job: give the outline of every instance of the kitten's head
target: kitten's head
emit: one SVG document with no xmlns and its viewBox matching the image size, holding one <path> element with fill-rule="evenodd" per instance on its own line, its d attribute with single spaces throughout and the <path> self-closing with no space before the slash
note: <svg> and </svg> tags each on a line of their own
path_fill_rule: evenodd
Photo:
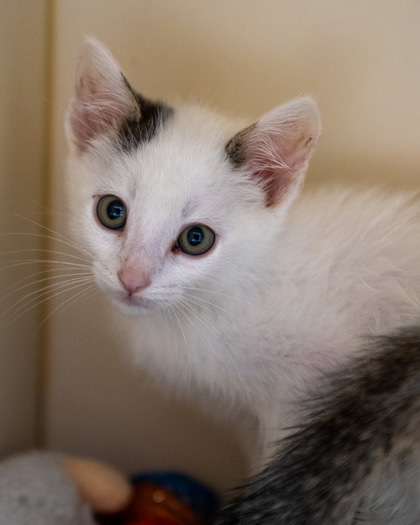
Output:
<svg viewBox="0 0 420 525">
<path fill-rule="evenodd" d="M 199 107 L 185 106 L 172 107 L 146 99 L 133 90 L 108 51 L 94 39 L 88 39 L 84 44 L 77 69 L 75 91 L 67 116 L 66 128 L 70 146 L 69 169 L 69 191 L 73 213 L 72 228 L 79 241 L 92 255 L 94 273 L 99 286 L 108 292 L 115 301 L 135 312 L 144 312 L 157 307 L 166 307 L 180 300 L 187 291 L 219 287 L 248 286 L 255 266 L 263 259 L 286 211 L 302 185 L 308 161 L 318 138 L 320 126 L 316 104 L 309 98 L 298 99 L 275 109 L 250 126 L 239 132 L 232 122 Z"/>
</svg>

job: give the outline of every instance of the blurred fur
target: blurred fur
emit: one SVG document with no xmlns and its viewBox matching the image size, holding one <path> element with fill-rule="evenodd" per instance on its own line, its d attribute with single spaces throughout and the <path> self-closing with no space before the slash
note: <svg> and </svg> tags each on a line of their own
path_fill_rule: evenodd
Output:
<svg viewBox="0 0 420 525">
<path fill-rule="evenodd" d="M 252 524 L 277 525 L 349 525 L 353 523 L 369 525 L 414 525 L 420 521 L 420 328 L 413 328 L 400 331 L 393 335 L 375 338 L 371 344 L 367 344 L 363 352 L 340 369 L 330 375 L 304 405 L 307 410 L 298 429 L 278 445 L 279 450 L 260 474 L 250 479 L 236 498 L 228 504 L 217 521 L 218 525 Z"/>
</svg>

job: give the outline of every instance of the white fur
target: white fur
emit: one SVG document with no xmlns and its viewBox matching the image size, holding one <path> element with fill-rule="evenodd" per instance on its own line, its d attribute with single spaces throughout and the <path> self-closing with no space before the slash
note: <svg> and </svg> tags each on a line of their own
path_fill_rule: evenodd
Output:
<svg viewBox="0 0 420 525">
<path fill-rule="evenodd" d="M 408 194 L 387 195 L 380 192 L 325 188 L 314 194 L 304 194 L 289 208 L 291 199 L 274 207 L 264 206 L 264 191 L 247 169 L 234 169 L 224 154 L 224 146 L 238 129 L 237 125 L 201 108 L 180 105 L 154 138 L 134 152 L 116 154 L 107 137 L 97 139 L 89 152 L 81 154 L 73 149 L 69 162 L 69 193 L 74 213 L 72 226 L 78 243 L 90 253 L 97 282 L 122 309 L 114 309 L 124 344 L 141 363 L 200 399 L 209 407 L 211 397 L 241 411 L 242 425 L 258 423 L 258 441 L 248 430 L 243 434 L 254 453 L 259 442 L 266 446 L 293 422 L 296 403 L 317 378 L 357 349 L 362 337 L 420 320 L 420 216 L 418 203 Z M 216 247 L 207 255 L 197 258 L 171 253 L 170 248 L 186 224 L 205 223 L 217 233 Z M 115 194 L 128 206 L 128 224 L 122 233 L 103 228 L 94 217 L 98 195 Z M 153 283 L 129 303 L 117 273 L 126 266 L 149 274 Z"/>
</svg>

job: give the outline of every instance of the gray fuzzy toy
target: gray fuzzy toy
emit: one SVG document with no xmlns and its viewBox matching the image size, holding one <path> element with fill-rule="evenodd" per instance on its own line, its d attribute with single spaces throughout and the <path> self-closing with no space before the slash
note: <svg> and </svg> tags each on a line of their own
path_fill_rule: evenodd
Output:
<svg viewBox="0 0 420 525">
<path fill-rule="evenodd" d="M 63 465 L 64 457 L 58 454 L 43 452 L 31 452 L 8 458 L 0 462 L 0 525 L 94 525 L 93 513 L 87 503 L 82 500 L 75 484 L 65 472 Z"/>
<path fill-rule="evenodd" d="M 23 454 L 6 459 L 0 463 L 0 525 L 94 525 L 93 512 L 112 514 L 124 509 L 131 499 L 133 489 L 124 475 L 105 463 L 91 459 L 66 456 L 49 452 L 28 452 Z"/>
</svg>

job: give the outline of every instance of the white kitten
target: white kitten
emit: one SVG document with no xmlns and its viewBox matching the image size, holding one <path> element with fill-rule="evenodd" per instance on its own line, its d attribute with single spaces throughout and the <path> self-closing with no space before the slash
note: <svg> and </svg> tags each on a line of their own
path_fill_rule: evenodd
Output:
<svg viewBox="0 0 420 525">
<path fill-rule="evenodd" d="M 240 412 L 243 427 L 257 425 L 258 442 L 248 429 L 242 431 L 251 451 L 270 442 L 294 421 L 295 404 L 320 375 L 336 366 L 359 347 L 361 337 L 417 321 L 420 313 L 420 216 L 418 204 L 408 195 L 386 196 L 376 192 L 326 191 L 296 199 L 303 183 L 308 161 L 320 134 L 320 118 L 314 101 L 303 97 L 275 109 L 241 132 L 237 124 L 199 107 L 166 105 L 146 100 L 132 89 L 107 50 L 90 38 L 84 45 L 77 70 L 75 95 L 68 112 L 67 132 L 71 149 L 69 161 L 69 190 L 72 208 L 79 210 L 72 226 L 79 243 L 91 254 L 94 274 L 99 285 L 121 309 L 121 337 L 141 362 L 179 384 L 208 404 L 211 398 L 223 401 L 223 415 L 230 415 L 227 406 Z"/>
</svg>

